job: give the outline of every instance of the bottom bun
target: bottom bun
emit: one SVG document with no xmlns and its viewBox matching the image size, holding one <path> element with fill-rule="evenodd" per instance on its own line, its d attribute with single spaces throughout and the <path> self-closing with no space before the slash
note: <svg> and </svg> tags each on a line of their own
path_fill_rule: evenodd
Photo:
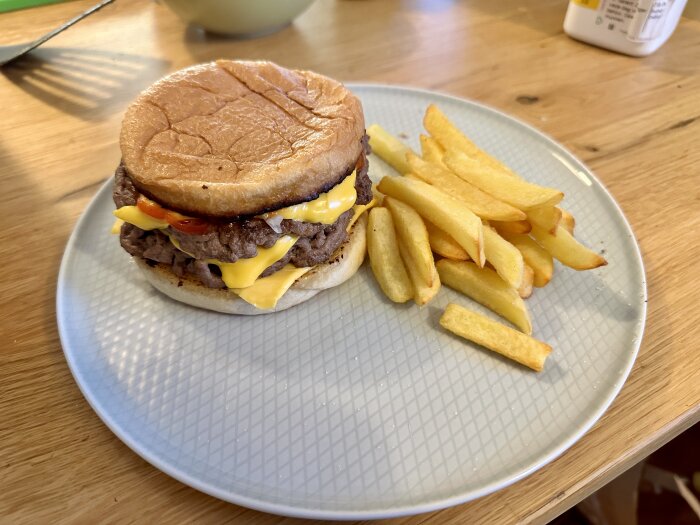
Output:
<svg viewBox="0 0 700 525">
<path fill-rule="evenodd" d="M 142 258 L 132 258 L 151 285 L 174 300 L 196 307 L 229 314 L 246 315 L 255 315 L 278 312 L 299 304 L 311 298 L 323 290 L 339 285 L 354 275 L 363 262 L 366 250 L 366 215 L 362 215 L 357 221 L 351 230 L 347 240 L 338 248 L 329 261 L 315 267 L 295 282 L 281 298 L 274 309 L 262 310 L 257 308 L 238 297 L 235 293 L 226 289 L 207 288 L 196 279 L 187 276 L 179 277 L 172 272 L 169 266 L 158 264 L 151 266 Z"/>
</svg>

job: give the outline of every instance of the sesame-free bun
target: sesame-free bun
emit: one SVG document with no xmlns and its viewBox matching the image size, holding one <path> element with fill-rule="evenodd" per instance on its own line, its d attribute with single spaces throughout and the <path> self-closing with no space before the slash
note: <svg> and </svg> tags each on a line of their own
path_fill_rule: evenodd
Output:
<svg viewBox="0 0 700 525">
<path fill-rule="evenodd" d="M 192 306 L 229 314 L 255 315 L 282 311 L 310 299 L 321 291 L 341 284 L 354 275 L 363 262 L 366 250 L 366 214 L 362 215 L 354 225 L 347 239 L 336 251 L 329 261 L 315 267 L 294 283 L 278 302 L 274 309 L 261 310 L 241 299 L 234 293 L 226 289 L 214 289 L 205 287 L 196 279 L 176 276 L 167 266 L 160 264 L 151 266 L 138 256 L 133 259 L 150 284 L 166 295 L 175 300 Z"/>
<path fill-rule="evenodd" d="M 289 70 L 268 62 L 220 60 L 183 69 L 163 78 L 141 93 L 126 111 L 121 130 L 120 142 L 124 165 L 139 190 L 167 207 L 198 216 L 231 217 L 256 214 L 312 199 L 339 183 L 353 168 L 361 153 L 364 124 L 361 102 L 339 82 L 309 71 Z"/>
</svg>

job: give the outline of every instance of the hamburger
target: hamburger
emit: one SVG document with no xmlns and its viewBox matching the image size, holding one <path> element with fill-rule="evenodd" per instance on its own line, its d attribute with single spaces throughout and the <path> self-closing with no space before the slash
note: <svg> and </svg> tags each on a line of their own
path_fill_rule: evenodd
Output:
<svg viewBox="0 0 700 525">
<path fill-rule="evenodd" d="M 153 286 L 175 300 L 198 307 L 233 314 L 254 314 L 287 309 L 349 279 L 363 262 L 365 251 L 366 210 L 374 203 L 368 171 L 368 140 L 360 101 L 339 82 L 309 71 L 289 70 L 269 62 L 220 60 L 179 70 L 157 82 L 138 96 L 125 113 L 120 136 L 122 159 L 115 173 L 113 195 L 120 243 Z"/>
</svg>

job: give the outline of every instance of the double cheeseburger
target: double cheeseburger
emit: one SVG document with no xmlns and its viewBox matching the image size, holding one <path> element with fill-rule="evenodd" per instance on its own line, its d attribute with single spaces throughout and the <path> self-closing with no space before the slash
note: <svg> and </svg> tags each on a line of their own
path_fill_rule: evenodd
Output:
<svg viewBox="0 0 700 525">
<path fill-rule="evenodd" d="M 118 220 L 114 230 L 120 237 L 120 242 L 154 287 L 174 299 L 194 306 L 227 313 L 254 314 L 282 310 L 309 299 L 322 290 L 341 284 L 353 275 L 364 260 L 366 219 L 363 213 L 373 202 L 371 183 L 367 174 L 368 143 L 361 104 L 341 83 L 309 71 L 288 70 L 271 63 L 221 60 L 180 70 L 151 86 L 132 103 L 125 114 L 120 139 L 122 161 L 116 171 L 113 195 Z"/>
</svg>

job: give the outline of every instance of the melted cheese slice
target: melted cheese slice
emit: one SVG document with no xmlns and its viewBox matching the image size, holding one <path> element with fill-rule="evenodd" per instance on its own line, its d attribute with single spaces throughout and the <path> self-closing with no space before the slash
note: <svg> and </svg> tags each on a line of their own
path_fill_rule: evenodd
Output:
<svg viewBox="0 0 700 525">
<path fill-rule="evenodd" d="M 377 204 L 377 199 L 373 198 L 370 202 L 364 205 L 355 205 L 353 209 L 354 209 L 354 214 L 346 229 L 349 232 L 354 224 L 360 217 L 363 213 L 373 207 Z"/>
<path fill-rule="evenodd" d="M 121 219 L 117 218 L 116 218 L 114 223 L 110 231 L 110 233 L 115 234 L 120 234 L 122 225 L 123 225 L 125 221 Z"/>
<path fill-rule="evenodd" d="M 260 217 L 264 219 L 272 218 L 277 216 L 302 222 L 332 224 L 345 212 L 353 207 L 357 199 L 357 193 L 355 188 L 356 172 L 351 173 L 344 181 L 334 187 L 328 192 L 311 201 L 291 206 L 261 215 Z"/>
<path fill-rule="evenodd" d="M 232 263 L 228 263 L 213 259 L 206 260 L 210 264 L 214 264 L 220 268 L 223 280 L 227 287 L 234 289 L 246 288 L 252 286 L 263 272 L 270 266 L 285 256 L 297 240 L 298 236 L 288 235 L 284 235 L 278 239 L 272 247 L 268 248 L 264 248 L 258 247 L 256 256 L 251 258 L 241 259 Z"/>
<path fill-rule="evenodd" d="M 298 238 L 297 236 L 286 235 L 279 238 L 273 246 L 269 248 L 258 248 L 256 257 L 241 259 L 233 263 L 229 263 L 214 259 L 208 259 L 206 263 L 218 266 L 222 274 L 222 279 L 229 289 L 247 288 L 253 285 L 259 280 L 258 277 L 270 266 L 286 255 Z M 177 249 L 192 257 L 191 254 L 183 250 L 178 240 L 171 235 L 168 236 L 171 242 Z M 273 277 L 276 273 L 269 277 Z"/>
<path fill-rule="evenodd" d="M 287 265 L 268 277 L 257 279 L 254 284 L 246 288 L 233 290 L 242 299 L 260 309 L 270 309 L 274 308 L 279 300 L 293 284 L 298 279 L 312 268 L 297 268 L 291 265 Z"/>
<path fill-rule="evenodd" d="M 299 278 L 313 268 L 297 268 L 292 265 L 288 264 L 280 270 L 269 276 L 264 278 L 257 279 L 254 284 L 246 288 L 231 290 L 235 293 L 242 299 L 260 309 L 270 309 L 274 308 L 280 299 Z M 353 207 L 354 211 L 354 215 L 347 227 L 348 232 L 354 224 L 364 212 L 376 205 L 378 200 L 374 199 L 365 205 L 356 205 Z"/>
<path fill-rule="evenodd" d="M 169 227 L 167 220 L 154 218 L 140 210 L 137 206 L 125 206 L 113 211 L 113 215 L 117 217 L 117 218 L 134 225 L 143 230 L 163 229 Z"/>
<path fill-rule="evenodd" d="M 345 212 L 354 206 L 357 198 L 357 193 L 355 189 L 356 173 L 354 172 L 328 192 L 311 201 L 291 206 L 261 215 L 260 217 L 264 219 L 280 216 L 285 219 L 290 219 L 302 222 L 332 224 Z M 112 212 L 116 217 L 124 221 L 132 224 L 143 230 L 164 229 L 170 226 L 166 220 L 155 218 L 143 212 L 136 206 L 124 206 Z"/>
</svg>

